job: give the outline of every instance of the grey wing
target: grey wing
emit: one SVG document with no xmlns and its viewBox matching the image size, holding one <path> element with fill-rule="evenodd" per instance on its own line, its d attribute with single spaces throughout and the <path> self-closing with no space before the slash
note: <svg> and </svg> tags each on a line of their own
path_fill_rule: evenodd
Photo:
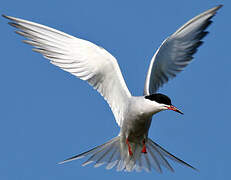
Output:
<svg viewBox="0 0 231 180">
<path fill-rule="evenodd" d="M 205 31 L 207 27 L 212 23 L 211 18 L 217 13 L 215 12 L 223 6 L 219 5 L 200 14 L 189 21 L 177 30 L 176 32 L 166 39 L 163 42 L 159 48 L 154 55 L 150 63 L 146 78 L 144 90 L 144 95 L 154 94 L 163 84 L 169 81 L 169 79 L 173 78 L 180 72 L 190 63 L 193 58 L 193 54 L 197 51 L 197 49 L 202 43 L 201 39 L 206 36 L 207 32 Z"/>
<path fill-rule="evenodd" d="M 74 37 L 62 32 L 46 26 L 25 20 L 8 16 L 3 15 L 3 17 L 10 19 L 12 21 L 9 24 L 19 29 L 15 32 L 25 37 L 30 40 L 24 40 L 24 42 L 31 45 L 35 47 L 34 51 L 39 52 L 53 64 L 68 72 L 81 79 L 86 81 L 96 89 L 105 99 L 108 103 L 111 108 L 117 122 L 119 126 L 121 126 L 124 110 L 126 106 L 127 100 L 131 95 L 126 85 L 116 59 L 108 52 L 104 49 L 88 41 Z"/>
</svg>

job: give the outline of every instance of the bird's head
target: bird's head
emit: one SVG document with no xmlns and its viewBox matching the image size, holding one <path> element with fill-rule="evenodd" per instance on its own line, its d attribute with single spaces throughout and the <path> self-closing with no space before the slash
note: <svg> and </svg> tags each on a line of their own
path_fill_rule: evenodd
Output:
<svg viewBox="0 0 231 180">
<path fill-rule="evenodd" d="M 179 110 L 179 109 L 172 105 L 171 100 L 168 96 L 165 95 L 160 93 L 155 93 L 157 94 L 153 94 L 146 96 L 145 95 L 145 99 L 147 99 L 153 102 L 155 107 L 157 110 L 157 112 L 164 110 L 172 110 L 181 114 L 183 114 L 183 112 Z"/>
</svg>

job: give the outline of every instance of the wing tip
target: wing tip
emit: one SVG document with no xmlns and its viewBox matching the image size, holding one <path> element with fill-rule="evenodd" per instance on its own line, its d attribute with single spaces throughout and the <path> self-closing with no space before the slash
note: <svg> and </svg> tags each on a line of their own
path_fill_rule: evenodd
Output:
<svg viewBox="0 0 231 180">
<path fill-rule="evenodd" d="M 4 14 L 2 14 L 2 18 L 3 17 L 7 19 L 11 19 L 9 18 L 11 17 Z"/>
<path fill-rule="evenodd" d="M 4 14 L 2 14 L 2 18 L 3 17 L 10 20 L 14 21 L 14 18 L 10 16 L 8 16 Z"/>
<path fill-rule="evenodd" d="M 215 10 L 216 11 L 223 7 L 225 5 L 221 4 L 219 5 L 218 5 L 214 8 Z"/>
<path fill-rule="evenodd" d="M 223 7 L 223 4 L 222 4 L 215 6 L 215 7 L 208 10 L 207 13 L 212 13 L 210 14 L 215 15 L 219 9 Z"/>
<path fill-rule="evenodd" d="M 3 17 L 11 21 L 12 22 L 8 22 L 8 24 L 12 26 L 12 27 L 19 28 L 19 24 L 17 24 L 16 18 L 9 16 L 8 16 L 4 14 L 2 14 L 2 18 Z"/>
<path fill-rule="evenodd" d="M 4 14 L 2 14 L 2 17 L 7 18 L 9 17 Z"/>
</svg>

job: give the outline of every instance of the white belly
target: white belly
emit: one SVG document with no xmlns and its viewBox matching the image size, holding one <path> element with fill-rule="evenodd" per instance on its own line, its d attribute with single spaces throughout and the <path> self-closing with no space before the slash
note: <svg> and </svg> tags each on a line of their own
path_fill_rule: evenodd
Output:
<svg viewBox="0 0 231 180">
<path fill-rule="evenodd" d="M 121 132 L 129 141 L 133 142 L 142 141 L 142 140 L 147 138 L 149 129 L 151 122 L 152 117 L 136 116 L 129 115 L 129 119 L 125 119 L 121 128 Z"/>
</svg>

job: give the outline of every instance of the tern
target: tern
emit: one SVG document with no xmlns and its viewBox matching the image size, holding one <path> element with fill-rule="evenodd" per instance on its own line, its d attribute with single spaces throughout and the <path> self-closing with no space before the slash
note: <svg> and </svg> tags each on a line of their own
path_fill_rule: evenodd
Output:
<svg viewBox="0 0 231 180">
<path fill-rule="evenodd" d="M 157 92 L 159 88 L 173 78 L 187 66 L 193 60 L 193 55 L 202 43 L 202 40 L 207 34 L 206 28 L 212 23 L 211 19 L 222 6 L 222 4 L 206 11 L 191 19 L 170 36 L 165 39 L 152 58 L 147 73 L 144 89 L 143 96 L 132 96 L 127 87 L 118 64 L 116 58 L 103 48 L 92 43 L 86 40 L 80 39 L 49 27 L 25 20 L 5 15 L 2 16 L 10 20 L 9 24 L 17 28 L 16 33 L 27 38 L 24 42 L 35 47 L 33 50 L 40 53 L 53 64 L 81 79 L 87 82 L 102 95 L 109 105 L 120 128 L 118 136 L 103 144 L 83 153 L 79 154 L 60 162 L 60 164 L 88 156 L 89 158 L 82 164 L 83 166 L 95 162 L 95 168 L 105 164 L 107 169 L 115 168 L 119 171 L 139 171 L 143 170 L 150 171 L 154 169 L 161 173 L 163 166 L 171 171 L 175 171 L 167 160 L 167 158 L 196 170 L 195 168 L 167 151 L 148 137 L 149 130 L 152 120 L 153 115 L 164 110 L 171 110 L 183 114 L 179 109 L 172 105 L 171 99 L 167 96 Z"/>
</svg>

